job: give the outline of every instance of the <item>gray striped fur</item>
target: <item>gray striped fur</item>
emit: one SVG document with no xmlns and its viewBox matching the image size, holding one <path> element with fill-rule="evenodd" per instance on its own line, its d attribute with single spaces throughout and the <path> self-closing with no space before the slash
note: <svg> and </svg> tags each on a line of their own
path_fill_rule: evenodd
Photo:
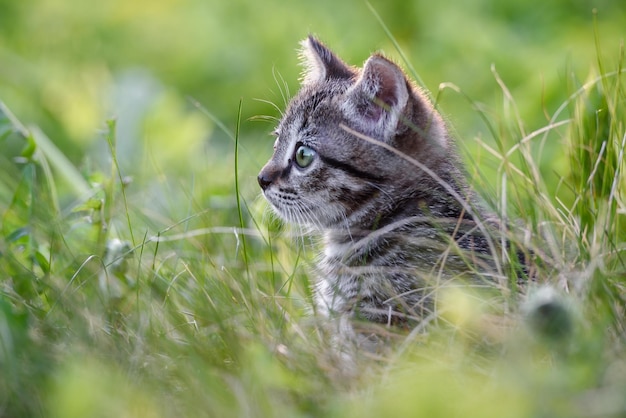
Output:
<svg viewBox="0 0 626 418">
<path fill-rule="evenodd" d="M 258 176 L 264 195 L 278 215 L 287 221 L 308 226 L 324 236 L 324 250 L 319 262 L 319 277 L 315 290 L 318 309 L 326 314 L 354 317 L 381 323 L 401 323 L 428 315 L 434 307 L 434 291 L 452 279 L 480 283 L 483 278 L 494 280 L 501 273 L 493 253 L 498 253 L 498 240 L 492 239 L 499 226 L 481 208 L 465 181 L 460 162 L 444 122 L 424 94 L 411 83 L 397 65 L 378 54 L 371 55 L 361 70 L 348 66 L 316 39 L 310 37 L 302 42 L 305 71 L 301 90 L 291 101 L 276 130 L 275 152 Z M 314 154 L 309 165 L 301 168 L 296 155 L 300 146 Z"/>
</svg>

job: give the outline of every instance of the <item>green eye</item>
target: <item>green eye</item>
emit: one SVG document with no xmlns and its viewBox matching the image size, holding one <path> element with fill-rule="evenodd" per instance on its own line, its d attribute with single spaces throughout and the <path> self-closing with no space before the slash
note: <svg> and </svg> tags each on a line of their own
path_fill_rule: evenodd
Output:
<svg viewBox="0 0 626 418">
<path fill-rule="evenodd" d="M 295 162 L 299 167 L 304 168 L 310 165 L 315 158 L 316 152 L 312 149 L 304 145 L 300 145 L 297 149 L 295 155 Z"/>
</svg>

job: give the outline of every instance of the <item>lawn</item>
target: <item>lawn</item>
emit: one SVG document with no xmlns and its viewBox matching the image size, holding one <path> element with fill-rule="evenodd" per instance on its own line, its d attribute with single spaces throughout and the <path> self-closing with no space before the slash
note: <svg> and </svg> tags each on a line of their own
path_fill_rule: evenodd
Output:
<svg viewBox="0 0 626 418">
<path fill-rule="evenodd" d="M 165 417 L 228 416 L 611 417 L 626 416 L 626 183 L 624 153 L 626 146 L 626 71 L 624 67 L 625 9 L 616 1 L 452 1 L 429 2 L 375 1 L 266 2 L 201 0 L 159 1 L 0 0 L 0 416 L 15 417 Z M 359 353 L 357 370 L 348 370 L 332 346 L 323 318 L 312 314 L 311 286 L 317 241 L 274 219 L 261 195 L 255 176 L 271 154 L 273 139 L 269 134 L 299 82 L 298 42 L 312 32 L 352 64 L 359 65 L 374 51 L 383 50 L 426 89 L 451 124 L 473 185 L 496 213 L 513 220 L 522 232 L 511 237 L 517 246 L 531 249 L 538 282 L 519 287 L 515 280 L 487 295 L 461 288 L 444 293 L 438 305 L 440 316 L 412 330 L 388 329 L 389 349 L 383 356 Z"/>
</svg>

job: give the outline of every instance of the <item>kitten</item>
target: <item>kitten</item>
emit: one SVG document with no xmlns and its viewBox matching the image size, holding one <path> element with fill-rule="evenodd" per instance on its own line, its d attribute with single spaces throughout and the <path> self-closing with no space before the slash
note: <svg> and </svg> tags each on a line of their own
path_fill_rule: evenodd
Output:
<svg viewBox="0 0 626 418">
<path fill-rule="evenodd" d="M 360 69 L 349 66 L 315 38 L 310 37 L 302 42 L 302 56 L 305 68 L 301 90 L 291 101 L 275 132 L 274 154 L 257 177 L 265 197 L 279 216 L 287 221 L 311 227 L 324 235 L 324 248 L 319 264 L 319 279 L 315 287 L 316 306 L 322 313 L 386 324 L 399 324 L 422 318 L 434 309 L 434 292 L 450 279 L 469 279 L 477 283 L 486 278 L 502 277 L 501 268 L 494 254 L 498 254 L 498 240 L 492 238 L 499 227 L 481 207 L 465 182 L 460 162 L 444 122 L 425 96 L 408 79 L 398 66 L 378 53 L 372 55 Z"/>
</svg>

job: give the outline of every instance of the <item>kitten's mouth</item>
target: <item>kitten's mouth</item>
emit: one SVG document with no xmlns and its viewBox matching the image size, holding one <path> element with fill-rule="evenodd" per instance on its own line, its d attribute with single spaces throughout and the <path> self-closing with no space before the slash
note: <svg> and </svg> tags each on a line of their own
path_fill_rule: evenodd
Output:
<svg viewBox="0 0 626 418">
<path fill-rule="evenodd" d="M 263 195 L 270 204 L 274 212 L 282 219 L 287 222 L 304 226 L 320 226 L 319 214 L 315 207 L 308 205 L 294 193 L 287 190 L 278 190 L 271 187 L 263 190 Z"/>
<path fill-rule="evenodd" d="M 298 223 L 301 216 L 297 215 L 304 211 L 299 208 L 296 198 L 287 193 L 275 190 L 271 188 L 263 189 L 263 195 L 270 204 L 275 213 L 280 217 L 286 221 Z"/>
</svg>

